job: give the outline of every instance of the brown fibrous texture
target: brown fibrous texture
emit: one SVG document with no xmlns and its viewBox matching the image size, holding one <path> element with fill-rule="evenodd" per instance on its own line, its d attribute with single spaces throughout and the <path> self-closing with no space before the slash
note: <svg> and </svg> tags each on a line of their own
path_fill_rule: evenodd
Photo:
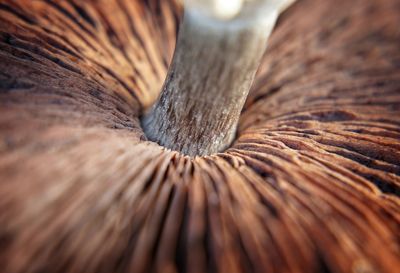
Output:
<svg viewBox="0 0 400 273">
<path fill-rule="evenodd" d="M 173 53 L 182 7 L 173 1 L 106 0 L 90 1 L 1 1 L 0 5 L 0 269 L 4 273 L 35 272 L 233 272 L 316 272 L 393 273 L 400 268 L 400 79 L 400 3 L 396 0 L 300 0 L 283 14 L 273 34 L 241 116 L 236 140 L 226 151 L 210 156 L 190 158 L 146 140 L 138 118 L 157 98 Z"/>
</svg>

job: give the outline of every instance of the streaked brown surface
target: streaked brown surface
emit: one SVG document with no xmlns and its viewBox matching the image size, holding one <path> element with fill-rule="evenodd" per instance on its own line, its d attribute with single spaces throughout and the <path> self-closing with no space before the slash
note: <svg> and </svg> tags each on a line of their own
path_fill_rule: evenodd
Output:
<svg viewBox="0 0 400 273">
<path fill-rule="evenodd" d="M 400 203 L 399 199 L 400 175 L 400 9 L 398 0 L 369 0 L 347 1 L 300 0 L 285 13 L 273 34 L 263 63 L 240 120 L 238 137 L 233 146 L 221 154 L 193 159 L 166 150 L 145 140 L 138 117 L 144 107 L 154 102 L 161 87 L 173 50 L 180 8 L 169 1 L 3 1 L 0 6 L 0 264 L 2 272 L 204 272 L 395 272 L 399 267 Z"/>
</svg>

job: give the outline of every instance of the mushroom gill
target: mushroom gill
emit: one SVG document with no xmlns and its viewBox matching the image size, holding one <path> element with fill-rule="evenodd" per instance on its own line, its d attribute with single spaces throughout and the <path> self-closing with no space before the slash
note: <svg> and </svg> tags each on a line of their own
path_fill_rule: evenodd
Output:
<svg viewBox="0 0 400 273">
<path fill-rule="evenodd" d="M 63 0 L 56 1 L 0 0 L 0 267 L 3 273 L 112 272 L 230 272 L 276 272 L 395 273 L 400 267 L 400 23 L 398 0 L 299 0 L 282 14 L 272 35 L 239 120 L 237 135 L 231 146 L 223 152 L 193 158 L 164 148 L 146 138 L 139 119 L 143 112 L 154 103 L 161 89 L 174 49 L 177 32 L 183 9 L 179 3 L 172 0 Z"/>
</svg>

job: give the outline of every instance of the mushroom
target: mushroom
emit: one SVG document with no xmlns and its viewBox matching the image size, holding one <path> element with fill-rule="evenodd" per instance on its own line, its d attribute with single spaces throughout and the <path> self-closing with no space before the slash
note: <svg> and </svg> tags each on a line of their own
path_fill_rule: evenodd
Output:
<svg viewBox="0 0 400 273">
<path fill-rule="evenodd" d="M 394 273 L 400 266 L 400 99 L 399 32 L 400 18 L 397 0 L 299 0 L 289 7 L 278 5 L 280 1 L 232 1 L 229 9 L 209 6 L 212 1 L 187 0 L 184 10 L 181 2 L 173 0 L 63 0 L 55 1 L 1 0 L 0 6 L 0 265 L 4 273 L 41 272 L 293 272 Z M 264 54 L 263 47 L 278 13 L 286 7 L 270 37 Z M 213 24 L 203 33 L 194 23 Z M 241 28 L 247 39 L 235 44 Z M 181 20 L 180 32 L 175 51 L 175 42 Z M 164 117 L 160 111 L 169 109 Z"/>
</svg>

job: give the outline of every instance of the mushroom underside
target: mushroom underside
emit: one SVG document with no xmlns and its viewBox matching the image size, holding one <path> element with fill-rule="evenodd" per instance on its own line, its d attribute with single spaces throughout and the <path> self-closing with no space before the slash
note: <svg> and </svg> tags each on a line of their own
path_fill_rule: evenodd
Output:
<svg viewBox="0 0 400 273">
<path fill-rule="evenodd" d="M 0 263 L 5 272 L 333 272 L 393 272 L 400 267 L 400 32 L 400 7 L 397 0 L 332 0 L 328 1 L 300 0 L 284 13 L 275 29 L 240 118 L 236 141 L 226 151 L 209 156 L 190 158 L 147 141 L 139 122 L 140 114 L 156 100 L 171 60 L 182 7 L 172 0 L 54 1 L 4 0 L 0 4 Z"/>
</svg>

